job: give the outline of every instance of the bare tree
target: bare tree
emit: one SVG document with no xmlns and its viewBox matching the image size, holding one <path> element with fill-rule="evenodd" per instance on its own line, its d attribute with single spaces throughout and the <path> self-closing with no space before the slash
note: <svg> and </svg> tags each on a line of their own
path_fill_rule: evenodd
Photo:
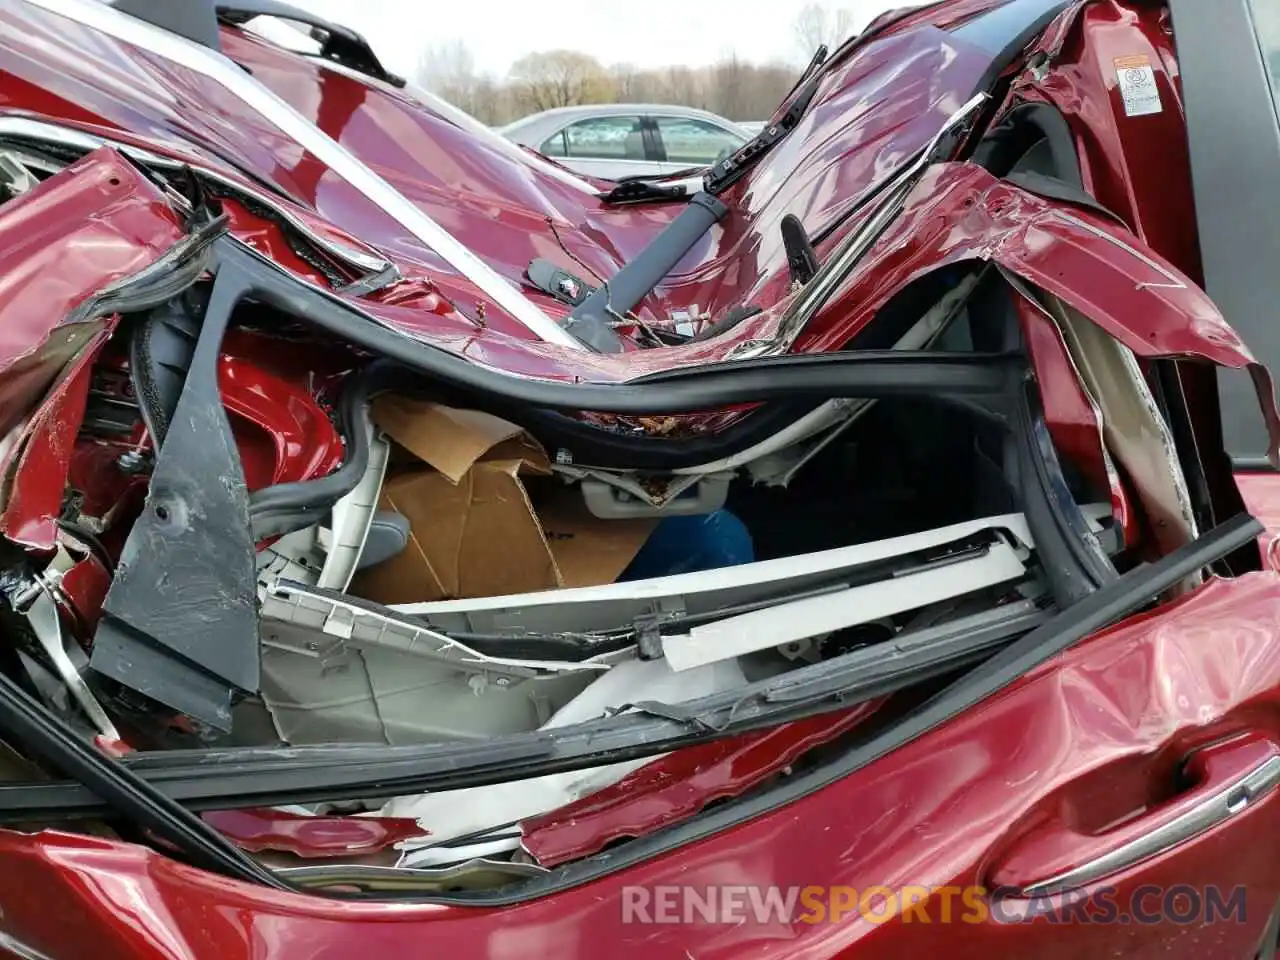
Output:
<svg viewBox="0 0 1280 960">
<path fill-rule="evenodd" d="M 809 3 L 799 11 L 793 23 L 793 33 L 801 58 L 807 61 L 821 44 L 834 49 L 856 30 L 857 19 L 852 11 L 843 8 L 832 11 L 820 3 Z"/>
<path fill-rule="evenodd" d="M 618 63 L 611 66 L 608 71 L 613 81 L 615 95 L 618 102 L 641 102 L 645 74 L 633 63 Z"/>
<path fill-rule="evenodd" d="M 424 88 L 442 97 L 461 109 L 474 114 L 477 106 L 476 95 L 481 79 L 477 74 L 474 57 L 469 48 L 459 40 L 451 43 L 435 45 L 425 50 L 419 58 L 416 73 L 417 80 Z"/>
<path fill-rule="evenodd" d="M 702 108 L 706 108 L 706 101 L 699 71 L 686 66 L 671 66 L 664 71 L 664 95 L 661 99 L 666 102 Z"/>
<path fill-rule="evenodd" d="M 614 87 L 611 77 L 593 57 L 576 51 L 559 50 L 526 55 L 514 63 L 510 71 L 511 86 L 514 94 L 524 105 L 535 111 L 586 103 L 607 102 L 614 98 Z"/>
<path fill-rule="evenodd" d="M 745 101 L 749 95 L 747 87 L 753 68 L 741 61 L 734 52 L 711 68 L 709 106 L 711 110 L 727 118 L 736 120 L 753 119 L 746 116 Z"/>
<path fill-rule="evenodd" d="M 418 83 L 489 125 L 506 123 L 528 113 L 560 106 L 597 102 L 659 102 L 706 108 L 734 120 L 763 120 L 768 118 L 795 82 L 795 67 L 780 63 L 755 65 L 730 54 L 714 65 L 695 69 L 683 66 L 645 69 L 624 62 L 605 69 L 591 57 L 568 50 L 529 55 L 514 65 L 506 82 L 479 71 L 469 48 L 456 42 L 431 47 L 421 55 L 416 74 Z"/>
<path fill-rule="evenodd" d="M 762 66 L 745 66 L 737 115 L 728 114 L 730 119 L 739 120 L 764 121 L 770 119 L 783 99 L 791 91 L 796 79 L 796 71 L 792 66 L 785 64 L 769 64 Z"/>
<path fill-rule="evenodd" d="M 420 55 L 417 68 L 417 78 L 420 84 L 429 89 L 441 84 L 448 84 L 459 78 L 468 78 L 474 76 L 476 71 L 474 57 L 467 45 L 461 41 L 455 41 L 448 43 L 431 45 Z"/>
</svg>

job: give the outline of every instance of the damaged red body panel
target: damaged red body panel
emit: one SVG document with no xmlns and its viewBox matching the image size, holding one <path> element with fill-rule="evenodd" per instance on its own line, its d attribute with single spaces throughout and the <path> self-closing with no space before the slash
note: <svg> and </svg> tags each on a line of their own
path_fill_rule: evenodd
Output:
<svg viewBox="0 0 1280 960">
<path fill-rule="evenodd" d="M 203 818 L 242 848 L 252 852 L 285 852 L 306 859 L 349 857 L 388 851 L 401 841 L 424 838 L 429 833 L 414 820 L 381 817 L 369 818 L 346 816 L 311 816 L 271 809 L 210 811 Z"/>
<path fill-rule="evenodd" d="M 522 823 L 522 846 L 540 865 L 552 867 L 596 853 L 611 843 L 625 837 L 643 836 L 671 823 L 679 822 L 715 801 L 737 796 L 773 776 L 784 773 L 791 764 L 821 744 L 832 741 L 861 723 L 882 704 L 872 700 L 842 715 L 818 717 L 735 739 L 681 751 L 647 765 L 611 787 L 599 791 L 570 806 Z"/>
<path fill-rule="evenodd" d="M 832 756 L 946 691 L 931 674 L 917 700 L 881 698 L 673 752 L 582 800 L 520 822 L 529 887 L 461 904 L 334 898 L 273 890 L 196 869 L 153 847 L 65 830 L 0 831 L 1 948 L 19 956 L 328 958 L 389 955 L 854 958 L 938 953 L 959 958 L 1129 956 L 1254 960 L 1280 907 L 1280 870 L 1269 848 L 1280 819 L 1278 792 L 1264 791 L 1212 828 L 1060 894 L 1057 879 L 1133 847 L 1255 770 L 1280 764 L 1280 490 L 1260 471 L 1232 490 L 1272 529 L 1260 546 L 1269 569 L 1216 580 L 1093 635 L 952 720 L 850 774 L 823 779 Z M 1109 503 L 1122 546 L 1153 557 L 1175 547 L 1149 488 L 1111 463 L 1100 413 L 1045 305 L 1050 299 L 1082 315 L 1133 354 L 1144 372 L 1176 360 L 1176 379 L 1199 404 L 1188 447 L 1221 473 L 1230 469 L 1203 411 L 1217 415 L 1214 367 L 1248 371 L 1263 407 L 1273 458 L 1280 455 L 1280 420 L 1267 371 L 1204 292 L 1175 42 L 1165 9 L 1137 0 L 1053 4 L 1023 0 L 955 0 L 880 18 L 865 38 L 838 50 L 791 135 L 721 196 L 728 209 L 618 327 L 628 338 L 621 353 L 597 353 L 548 342 L 311 152 L 207 74 L 60 16 L 51 4 L 13 3 L 0 10 L 0 143 L 23 121 L 58 126 L 213 173 L 230 195 L 214 199 L 231 235 L 307 286 L 357 308 L 374 324 L 520 381 L 605 385 L 730 360 L 781 337 L 801 295 L 783 239 L 783 216 L 798 215 L 824 263 L 869 224 L 893 181 L 981 83 L 993 83 L 986 119 L 1020 103 L 1048 104 L 1065 119 L 1079 163 L 1083 194 L 1049 192 L 984 168 L 968 154 L 930 166 L 827 302 L 776 352 L 833 353 L 848 350 L 918 286 L 982 264 L 1005 282 L 1049 432 L 1061 456 Z M 140 515 L 149 489 L 130 457 L 158 454 L 140 419 L 114 431 L 93 422 L 94 403 L 135 407 L 113 314 L 65 322 L 91 296 L 153 264 L 187 235 L 183 204 L 112 147 L 99 148 L 0 208 L 0 416 L 5 497 L 0 534 L 39 558 L 57 548 L 70 488 L 81 519 Z M 570 309 L 531 283 L 527 267 L 539 257 L 594 284 L 632 262 L 686 207 L 684 200 L 621 204 L 467 130 L 408 91 L 280 49 L 231 23 L 220 25 L 221 52 L 435 221 L 554 322 Z M 336 409 L 364 352 L 302 333 L 285 313 L 263 309 L 222 341 L 216 375 L 249 492 L 331 476 L 350 452 Z M 243 850 L 322 863 L 370 857 L 386 866 L 399 843 L 431 836 L 430 822 L 250 808 L 200 814 Z M 57 581 L 64 627 L 97 625 L 122 536 L 107 523 L 100 543 Z M 1030 7 L 1059 14 L 1000 62 L 959 28 Z M 1143 58 L 1166 108 L 1134 127 L 1115 70 Z M 689 315 L 696 334 L 738 307 L 760 308 L 719 335 L 641 345 L 638 332 Z M 689 436 L 710 436 L 750 420 L 755 405 L 668 417 Z M 745 915 L 687 906 L 733 890 L 760 908 Z M 796 791 L 737 823 L 726 815 L 793 783 Z M 634 421 L 581 411 L 581 420 L 625 431 Z M 668 840 L 678 845 L 632 859 L 630 843 Z M 350 667 L 312 643 L 321 672 Z"/>
<path fill-rule="evenodd" d="M 0 849 L 12 868 L 0 877 L 11 938 L 32 948 L 123 959 L 266 955 L 338 958 L 357 952 L 414 953 L 426 943 L 461 957 L 526 956 L 533 946 L 566 957 L 597 957 L 604 942 L 613 957 L 646 957 L 690 951 L 703 957 L 914 956 L 945 939 L 949 953 L 961 958 L 1102 956 L 1122 950 L 1138 956 L 1245 957 L 1256 947 L 1280 893 L 1280 871 L 1265 839 L 1280 826 L 1280 798 L 1272 795 L 1213 835 L 1091 888 L 1087 917 L 1061 913 L 1061 903 L 961 893 L 990 883 L 1044 822 L 1079 812 L 1075 828 L 1094 831 L 1163 814 L 1161 786 L 1176 758 L 1206 747 L 1280 739 L 1273 720 L 1280 681 L 1280 591 L 1272 574 L 1209 585 L 1177 606 L 1106 632 L 932 735 L 777 811 L 681 850 L 548 897 L 505 908 L 348 903 L 277 893 L 192 870 L 144 848 L 65 834 L 0 834 Z M 787 891 L 821 887 L 791 915 L 724 923 L 695 916 L 692 924 L 656 922 L 664 888 L 704 891 L 727 887 Z M 1214 924 L 1106 923 L 1106 916 L 1133 909 L 1158 918 L 1164 890 L 1218 891 L 1226 901 L 1246 890 L 1240 915 Z M 863 919 L 846 901 L 833 921 L 827 890 L 880 888 L 916 890 L 931 922 Z M 1016 922 L 1031 902 L 1042 913 L 1032 922 Z"/>
<path fill-rule="evenodd" d="M 0 360 L 5 386 L 0 393 L 0 422 L 6 435 L 20 424 L 53 382 L 59 385 L 3 455 L 3 473 L 13 473 L 11 493 L 0 521 L 0 530 L 13 541 L 48 548 L 54 543 L 54 523 L 61 510 L 63 479 L 67 476 L 88 393 L 90 368 L 112 325 L 95 317 L 74 325 L 65 322 L 80 305 L 103 289 L 154 264 L 183 237 L 182 224 L 156 188 L 137 169 L 112 151 L 103 150 L 75 163 L 43 184 L 29 199 L 0 208 L 0 231 L 13 239 L 6 252 L 6 271 L 0 282 L 0 329 L 4 329 Z"/>
</svg>

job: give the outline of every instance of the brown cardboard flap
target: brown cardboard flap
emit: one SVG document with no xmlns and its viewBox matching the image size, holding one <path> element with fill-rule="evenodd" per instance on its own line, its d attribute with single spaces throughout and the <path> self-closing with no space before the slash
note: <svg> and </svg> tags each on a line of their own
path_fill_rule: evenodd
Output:
<svg viewBox="0 0 1280 960">
<path fill-rule="evenodd" d="M 374 419 L 380 427 L 422 463 L 389 477 L 382 491 L 381 508 L 396 511 L 408 519 L 412 533 L 405 552 L 355 576 L 352 592 L 380 603 L 399 604 L 536 592 L 566 586 L 590 586 L 614 582 L 642 546 L 656 522 L 651 520 L 601 520 L 589 514 L 580 491 L 550 478 L 550 464 L 540 445 L 517 427 L 486 414 L 388 396 L 374 403 Z"/>
<path fill-rule="evenodd" d="M 392 395 L 377 398 L 372 407 L 372 417 L 376 425 L 396 442 L 456 484 L 473 464 L 502 445 L 501 455 L 505 459 L 526 459 L 534 472 L 549 472 L 549 460 L 540 445 L 515 425 L 481 411 L 452 409 L 438 404 Z"/>
<path fill-rule="evenodd" d="M 646 541 L 657 521 L 652 519 L 602 520 L 589 513 L 579 489 L 547 483 L 538 486 L 534 494 L 537 514 L 559 574 L 559 585 L 566 587 L 591 586 L 614 582 L 630 563 Z"/>
<path fill-rule="evenodd" d="M 383 603 L 409 603 L 534 591 L 558 586 L 554 562 L 536 515 L 519 480 L 520 461 L 484 461 L 467 472 L 456 485 L 438 471 L 425 470 L 395 478 L 386 485 L 383 501 L 386 507 L 404 515 L 411 525 L 411 541 L 403 553 L 362 574 L 352 588 L 363 595 Z"/>
</svg>

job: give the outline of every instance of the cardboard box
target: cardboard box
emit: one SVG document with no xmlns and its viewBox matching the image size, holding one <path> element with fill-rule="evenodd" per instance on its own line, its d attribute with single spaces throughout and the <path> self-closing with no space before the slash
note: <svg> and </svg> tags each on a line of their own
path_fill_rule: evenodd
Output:
<svg viewBox="0 0 1280 960">
<path fill-rule="evenodd" d="M 404 515 L 412 525 L 409 545 L 402 554 L 358 575 L 350 588 L 354 594 L 387 604 L 494 596 L 565 587 L 593 586 L 613 582 L 625 569 L 653 530 L 654 520 L 601 520 L 588 513 L 579 491 L 554 479 L 545 450 L 519 428 L 491 415 L 388 395 L 374 402 L 373 421 L 398 445 L 393 470 L 384 486 L 381 506 Z"/>
</svg>

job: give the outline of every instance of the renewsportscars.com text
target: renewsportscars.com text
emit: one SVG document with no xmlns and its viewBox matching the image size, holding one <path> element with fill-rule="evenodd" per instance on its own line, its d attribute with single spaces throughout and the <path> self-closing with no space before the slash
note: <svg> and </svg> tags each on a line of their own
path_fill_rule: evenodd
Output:
<svg viewBox="0 0 1280 960">
<path fill-rule="evenodd" d="M 988 890 L 981 887 L 874 886 L 861 889 L 844 886 L 773 887 L 744 885 L 695 886 L 625 886 L 621 900 L 622 922 L 634 924 L 824 924 L 860 919 L 875 923 L 964 924 L 1041 922 L 1063 924 L 1191 924 L 1244 923 L 1246 919 L 1246 891 L 1244 887 L 1144 886 L 1122 896 L 1115 888 L 1068 891 L 1049 896 L 1028 898 L 1011 889 Z"/>
</svg>

